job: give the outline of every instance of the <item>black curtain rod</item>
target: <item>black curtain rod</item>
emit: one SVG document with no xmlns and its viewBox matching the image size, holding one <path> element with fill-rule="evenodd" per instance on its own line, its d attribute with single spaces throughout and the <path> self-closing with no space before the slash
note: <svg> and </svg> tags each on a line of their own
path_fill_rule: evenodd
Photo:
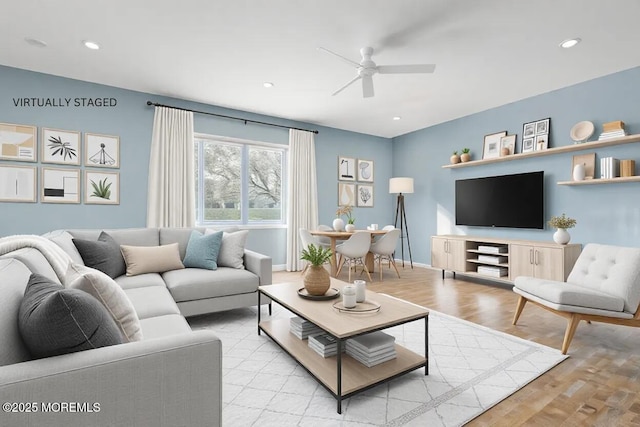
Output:
<svg viewBox="0 0 640 427">
<path fill-rule="evenodd" d="M 229 119 L 242 121 L 246 124 L 248 123 L 252 123 L 282 128 L 291 129 L 309 132 L 316 134 L 320 132 L 317 130 L 312 130 L 292 127 L 264 122 L 230 116 L 212 113 L 171 106 L 147 101 L 147 105 L 150 106 L 163 107 L 186 111 L 201 114 L 209 115 Z"/>
</svg>

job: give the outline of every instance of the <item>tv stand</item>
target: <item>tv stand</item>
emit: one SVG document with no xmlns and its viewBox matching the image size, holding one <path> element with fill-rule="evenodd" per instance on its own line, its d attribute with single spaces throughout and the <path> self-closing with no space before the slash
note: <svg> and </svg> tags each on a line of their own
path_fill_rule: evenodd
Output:
<svg viewBox="0 0 640 427">
<path fill-rule="evenodd" d="M 455 279 L 456 273 L 468 276 L 512 284 L 517 276 L 530 276 L 545 279 L 560 281 L 566 280 L 582 249 L 580 244 L 559 245 L 553 242 L 492 238 L 461 235 L 440 235 L 431 237 L 431 267 L 442 269 L 443 279 L 445 271 L 452 271 Z"/>
</svg>

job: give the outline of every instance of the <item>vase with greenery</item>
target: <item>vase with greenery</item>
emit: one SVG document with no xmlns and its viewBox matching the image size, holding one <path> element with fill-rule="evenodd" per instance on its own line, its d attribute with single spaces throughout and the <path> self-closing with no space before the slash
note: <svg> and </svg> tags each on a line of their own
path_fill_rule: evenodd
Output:
<svg viewBox="0 0 640 427">
<path fill-rule="evenodd" d="M 563 213 L 561 216 L 553 216 L 548 222 L 549 226 L 557 229 L 553 236 L 554 241 L 559 244 L 563 245 L 569 243 L 571 237 L 567 230 L 569 228 L 573 228 L 578 223 L 575 219 L 568 217 Z"/>
<path fill-rule="evenodd" d="M 450 158 L 450 163 L 452 164 L 456 164 L 460 162 L 460 156 L 459 156 L 457 151 L 454 151 Z"/>
<path fill-rule="evenodd" d="M 337 219 L 341 220 L 343 224 L 341 228 L 345 228 L 346 231 L 353 232 L 355 229 L 355 219 L 352 214 L 353 208 L 351 205 L 345 205 L 339 207 L 336 212 Z M 344 223 L 340 217 L 346 214 L 348 227 L 344 227 Z M 337 231 L 341 231 L 336 228 L 334 224 L 334 228 Z M 335 220 L 334 223 L 335 224 Z"/>
<path fill-rule="evenodd" d="M 461 151 L 460 160 L 463 162 L 467 162 L 471 160 L 470 148 L 463 148 Z"/>
<path fill-rule="evenodd" d="M 301 255 L 301 259 L 309 262 L 310 264 L 306 270 L 303 280 L 304 286 L 307 291 L 310 295 L 319 296 L 323 295 L 330 289 L 330 277 L 329 272 L 323 267 L 324 263 L 331 259 L 332 253 L 331 249 L 320 246 L 309 244 L 307 248 L 302 250 Z"/>
</svg>

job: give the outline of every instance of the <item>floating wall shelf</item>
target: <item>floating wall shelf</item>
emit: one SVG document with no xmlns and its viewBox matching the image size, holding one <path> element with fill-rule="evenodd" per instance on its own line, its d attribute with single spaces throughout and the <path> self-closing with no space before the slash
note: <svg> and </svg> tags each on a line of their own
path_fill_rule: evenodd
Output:
<svg viewBox="0 0 640 427">
<path fill-rule="evenodd" d="M 561 185 L 568 185 L 572 186 L 581 185 L 587 185 L 608 184 L 628 182 L 640 182 L 640 176 L 632 176 L 628 177 L 619 177 L 607 179 L 591 179 L 579 181 L 560 181 L 556 184 Z"/>
<path fill-rule="evenodd" d="M 602 141 L 596 141 L 579 144 L 570 145 L 552 148 L 545 150 L 515 154 L 507 156 L 488 159 L 471 161 L 462 163 L 443 165 L 442 168 L 456 168 L 476 166 L 493 163 L 518 160 L 530 158 L 558 154 L 570 152 L 596 149 L 611 146 L 640 142 L 640 134 L 636 134 L 618 138 L 614 138 Z M 575 185 L 593 184 L 597 183 L 588 181 L 608 181 L 621 182 L 619 178 L 609 180 L 592 180 L 575 182 L 571 181 L 570 184 L 563 183 L 560 185 Z M 634 181 L 633 178 L 626 181 Z"/>
</svg>

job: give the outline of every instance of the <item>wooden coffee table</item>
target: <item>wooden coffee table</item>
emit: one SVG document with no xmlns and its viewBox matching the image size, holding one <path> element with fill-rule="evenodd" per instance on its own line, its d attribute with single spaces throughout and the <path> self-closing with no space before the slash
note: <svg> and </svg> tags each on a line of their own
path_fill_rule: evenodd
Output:
<svg viewBox="0 0 640 427">
<path fill-rule="evenodd" d="M 332 305 L 342 299 L 322 301 L 303 299 L 296 293 L 303 285 L 301 280 L 297 283 L 284 283 L 261 286 L 258 289 L 258 308 L 260 304 L 262 295 L 267 296 L 293 313 L 313 323 L 337 339 L 338 352 L 336 356 L 324 358 L 308 347 L 308 340 L 302 340 L 291 334 L 289 318 L 261 320 L 260 310 L 258 310 L 258 334 L 264 332 L 306 370 L 337 399 L 337 412 L 341 413 L 341 400 L 422 367 L 428 376 L 428 310 L 422 307 L 397 298 L 367 290 L 366 300 L 378 302 L 381 307 L 379 312 L 371 314 L 360 314 L 339 312 Z M 347 339 L 424 318 L 425 326 L 425 355 L 418 354 L 396 344 L 397 358 L 369 368 L 342 352 Z M 331 287 L 341 290 L 346 283 L 332 277 Z"/>
</svg>

